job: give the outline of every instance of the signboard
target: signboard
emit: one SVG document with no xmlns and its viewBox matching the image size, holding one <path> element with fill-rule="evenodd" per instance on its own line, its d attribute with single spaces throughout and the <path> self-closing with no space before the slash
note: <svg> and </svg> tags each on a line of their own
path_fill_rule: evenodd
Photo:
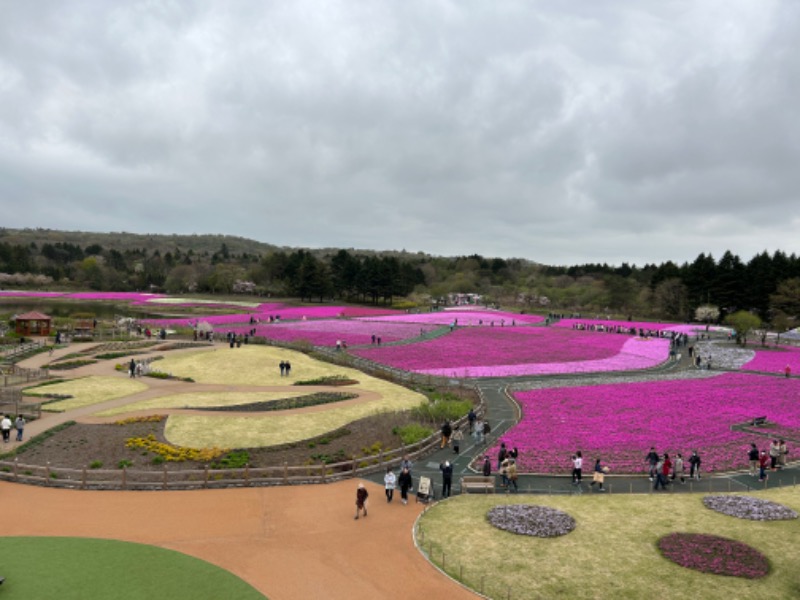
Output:
<svg viewBox="0 0 800 600">
<path fill-rule="evenodd" d="M 416 496 L 417 502 L 421 502 L 426 503 L 431 499 L 433 495 L 432 491 L 432 487 L 430 478 L 422 476 L 420 477 Z"/>
</svg>

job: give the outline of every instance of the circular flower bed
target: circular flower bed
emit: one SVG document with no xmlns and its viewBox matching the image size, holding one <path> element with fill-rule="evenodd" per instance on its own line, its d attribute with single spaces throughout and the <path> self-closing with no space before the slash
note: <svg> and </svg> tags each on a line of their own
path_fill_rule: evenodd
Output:
<svg viewBox="0 0 800 600">
<path fill-rule="evenodd" d="M 717 512 L 730 516 L 743 519 L 762 521 L 789 520 L 798 518 L 798 513 L 790 508 L 774 502 L 750 496 L 710 495 L 703 498 L 703 502 L 706 507 Z"/>
<path fill-rule="evenodd" d="M 526 535 L 546 538 L 564 535 L 574 530 L 577 522 L 568 514 L 553 508 L 533 505 L 501 505 L 494 507 L 488 511 L 487 518 L 492 525 L 503 530 L 522 535 Z"/>
<path fill-rule="evenodd" d="M 768 559 L 756 549 L 738 541 L 711 535 L 682 533 L 673 533 L 659 539 L 657 545 L 663 556 L 681 566 L 706 573 L 749 578 L 758 578 L 766 576 L 769 572 L 770 568 Z"/>
</svg>

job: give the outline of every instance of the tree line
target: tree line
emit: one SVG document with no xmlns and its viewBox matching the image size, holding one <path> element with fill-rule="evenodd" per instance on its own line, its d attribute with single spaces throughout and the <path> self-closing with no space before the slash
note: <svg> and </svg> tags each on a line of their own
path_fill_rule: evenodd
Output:
<svg viewBox="0 0 800 600">
<path fill-rule="evenodd" d="M 103 291 L 160 291 L 171 293 L 252 294 L 294 298 L 318 302 L 337 300 L 389 305 L 402 298 L 410 304 L 428 306 L 456 293 L 477 293 L 487 302 L 521 310 L 693 320 L 701 307 L 716 307 L 716 322 L 738 311 L 746 311 L 766 322 L 789 327 L 800 315 L 800 258 L 780 251 L 759 253 L 746 262 L 728 250 L 719 259 L 702 252 L 693 262 L 611 266 L 594 263 L 571 266 L 546 266 L 522 259 L 485 258 L 481 256 L 437 257 L 421 253 L 383 253 L 342 250 L 271 249 L 264 252 L 232 252 L 224 242 L 214 252 L 178 245 L 165 251 L 95 243 L 84 246 L 70 242 L 47 241 L 24 244 L 0 242 L 0 287 L 83 289 Z"/>
</svg>

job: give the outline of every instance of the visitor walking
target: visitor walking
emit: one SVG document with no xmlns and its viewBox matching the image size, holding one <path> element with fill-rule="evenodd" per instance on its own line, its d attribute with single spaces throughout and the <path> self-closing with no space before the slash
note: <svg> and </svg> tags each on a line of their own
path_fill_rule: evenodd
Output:
<svg viewBox="0 0 800 600">
<path fill-rule="evenodd" d="M 786 465 L 788 450 L 787 445 L 785 440 L 781 439 L 779 442 L 779 450 L 780 452 L 778 460 L 778 468 L 783 469 Z"/>
<path fill-rule="evenodd" d="M 751 443 L 750 451 L 749 449 L 748 454 L 748 458 L 750 465 L 750 475 L 754 477 L 757 476 L 759 467 L 759 452 L 756 443 Z"/>
<path fill-rule="evenodd" d="M 508 454 L 505 443 L 501 441 L 500 449 L 498 450 L 497 467 L 498 471 L 501 467 L 503 462 L 506 458 Z"/>
<path fill-rule="evenodd" d="M 129 372 L 130 378 L 135 378 L 136 372 L 136 363 L 133 357 L 130 361 L 129 366 Z"/>
<path fill-rule="evenodd" d="M 354 519 L 359 519 L 359 514 L 362 510 L 365 518 L 367 515 L 367 506 L 368 492 L 365 487 L 363 483 L 359 483 L 358 486 L 356 496 L 356 511 Z"/>
<path fill-rule="evenodd" d="M 441 444 L 440 448 L 443 449 L 449 443 L 452 432 L 452 427 L 449 421 L 445 421 L 441 427 Z"/>
<path fill-rule="evenodd" d="M 582 477 L 582 453 L 579 449 L 572 457 L 572 485 L 580 485 Z"/>
<path fill-rule="evenodd" d="M 407 505 L 408 496 L 408 492 L 413 486 L 413 482 L 411 474 L 408 468 L 404 467 L 401 470 L 400 474 L 397 478 L 397 483 L 400 488 L 401 496 L 401 500 L 404 505 Z"/>
<path fill-rule="evenodd" d="M 22 415 L 18 415 L 15 421 L 16 437 L 16 442 L 21 442 L 23 439 L 23 434 L 24 428 L 26 424 L 26 421 Z"/>
<path fill-rule="evenodd" d="M 476 420 L 477 420 L 477 416 L 473 408 L 471 408 L 468 414 L 469 434 L 471 434 L 474 432 Z"/>
<path fill-rule="evenodd" d="M 759 459 L 759 482 L 764 482 L 767 478 L 767 467 L 770 461 L 770 459 L 765 450 L 762 450 Z"/>
<path fill-rule="evenodd" d="M 680 479 L 681 484 L 685 484 L 685 467 L 683 458 L 681 453 L 677 453 L 673 468 L 673 472 L 672 476 L 673 482 L 676 478 Z"/>
<path fill-rule="evenodd" d="M 777 439 L 773 439 L 770 445 L 769 449 L 770 467 L 773 471 L 777 469 L 778 459 L 780 455 L 780 447 L 779 443 Z"/>
<path fill-rule="evenodd" d="M 439 465 L 439 467 L 442 473 L 442 497 L 447 498 L 450 496 L 452 483 L 453 468 L 451 463 L 447 460 Z"/>
<path fill-rule="evenodd" d="M 701 479 L 700 472 L 700 468 L 702 461 L 699 455 L 697 450 L 694 450 L 691 455 L 689 459 L 690 469 L 690 478 L 694 479 L 699 480 Z"/>
<path fill-rule="evenodd" d="M 457 456 L 460 451 L 460 444 L 463 439 L 463 434 L 459 427 L 460 426 L 455 426 L 454 431 L 452 435 L 452 439 L 453 451 Z"/>
<path fill-rule="evenodd" d="M 509 457 L 509 462 L 506 473 L 509 484 L 509 492 L 512 485 L 516 493 L 518 490 L 517 481 L 518 477 L 518 473 L 517 469 L 516 462 L 513 458 Z"/>
<path fill-rule="evenodd" d="M 600 458 L 597 458 L 594 466 L 593 475 L 593 481 L 589 484 L 592 488 L 595 484 L 599 484 L 598 491 L 604 492 L 604 477 L 607 471 L 608 471 L 608 467 L 603 466 Z"/>
<path fill-rule="evenodd" d="M 282 360 L 279 365 L 280 371 L 280 376 L 283 377 L 285 373 L 286 365 L 285 361 Z"/>
<path fill-rule="evenodd" d="M 4 443 L 8 443 L 10 440 L 10 433 L 12 426 L 12 422 L 9 415 L 4 415 L 3 419 L 0 422 L 0 428 L 2 431 L 2 436 Z"/>
<path fill-rule="evenodd" d="M 393 494 L 397 483 L 397 478 L 393 471 L 391 467 L 388 467 L 384 478 L 385 490 L 385 494 L 387 499 L 387 503 L 391 503 L 393 498 Z"/>
<path fill-rule="evenodd" d="M 482 471 L 483 476 L 487 477 L 491 476 L 492 469 L 490 457 L 487 455 L 485 455 L 483 464 Z"/>
<path fill-rule="evenodd" d="M 649 480 L 653 482 L 657 474 L 657 465 L 660 459 L 655 447 L 651 447 L 648 453 L 645 458 L 645 462 L 649 465 Z"/>
</svg>

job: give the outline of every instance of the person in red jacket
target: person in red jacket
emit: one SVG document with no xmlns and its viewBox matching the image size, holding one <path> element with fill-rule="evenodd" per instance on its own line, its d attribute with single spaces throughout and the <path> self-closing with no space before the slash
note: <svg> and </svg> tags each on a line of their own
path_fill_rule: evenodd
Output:
<svg viewBox="0 0 800 600">
<path fill-rule="evenodd" d="M 762 450 L 759 459 L 759 481 L 765 481 L 767 477 L 767 468 L 770 463 L 770 458 L 765 450 Z"/>
</svg>

